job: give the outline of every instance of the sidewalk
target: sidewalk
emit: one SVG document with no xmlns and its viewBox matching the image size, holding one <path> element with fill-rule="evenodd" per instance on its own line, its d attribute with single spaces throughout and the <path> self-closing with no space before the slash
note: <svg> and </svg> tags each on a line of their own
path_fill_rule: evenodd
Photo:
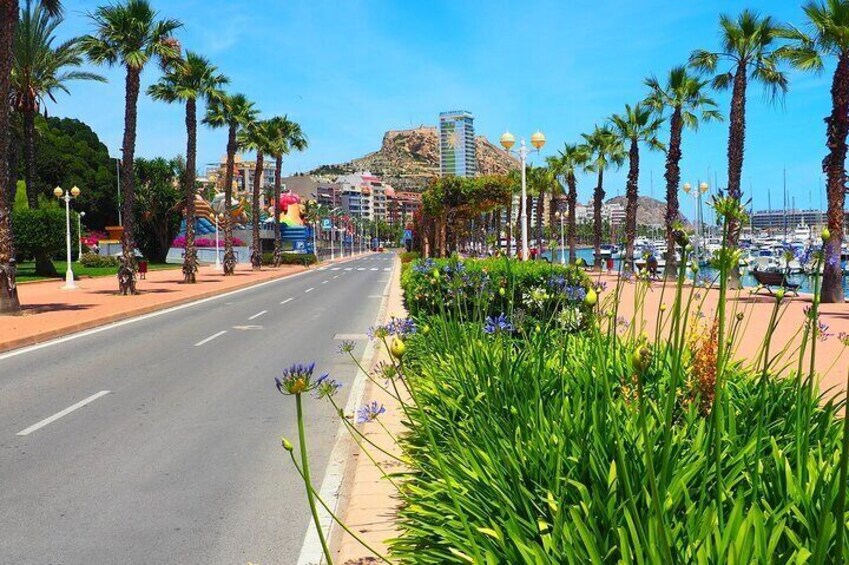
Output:
<svg viewBox="0 0 849 565">
<path fill-rule="evenodd" d="M 347 469 L 343 492 L 343 509 L 339 516 L 347 526 L 378 551 L 385 555 L 387 551 L 386 541 L 398 536 L 400 532 L 396 526 L 397 490 L 361 450 L 356 448 Z M 385 406 L 386 412 L 380 420 L 387 429 L 396 436 L 404 431 L 402 409 L 390 396 L 368 380 L 363 397 L 364 404 L 374 401 Z M 381 562 L 347 534 L 341 533 L 333 538 L 336 557 L 333 562 L 348 565 L 362 565 Z M 385 321 L 393 317 L 405 318 L 407 314 L 403 306 L 400 282 L 400 267 L 393 271 L 393 279 L 390 285 Z M 379 423 L 371 422 L 359 427 L 368 439 L 394 455 L 400 456 L 400 449 Z M 369 452 L 387 474 L 400 472 L 400 463 L 370 447 Z M 375 356 L 375 366 L 388 360 L 388 354 L 381 344 Z"/>
<path fill-rule="evenodd" d="M 144 280 L 137 280 L 137 288 L 141 294 L 134 296 L 121 296 L 117 294 L 117 279 L 113 276 L 77 280 L 78 289 L 71 291 L 60 290 L 63 280 L 52 280 L 18 285 L 18 291 L 23 310 L 22 316 L 0 316 L 0 352 L 35 344 L 106 324 L 243 288 L 318 267 L 284 266 L 279 268 L 265 267 L 259 272 L 252 271 L 250 265 L 239 264 L 233 276 L 226 277 L 211 266 L 204 266 L 199 269 L 196 284 L 183 284 L 181 269 L 150 271 Z M 319 266 L 342 262 L 352 258 L 323 262 Z"/>
</svg>

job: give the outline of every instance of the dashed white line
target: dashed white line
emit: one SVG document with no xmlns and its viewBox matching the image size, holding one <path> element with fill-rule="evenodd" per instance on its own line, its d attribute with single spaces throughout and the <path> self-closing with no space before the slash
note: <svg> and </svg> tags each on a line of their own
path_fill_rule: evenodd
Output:
<svg viewBox="0 0 849 565">
<path fill-rule="evenodd" d="M 339 267 L 335 267 L 330 270 L 334 271 L 339 271 L 340 269 Z"/>
<path fill-rule="evenodd" d="M 312 292 L 310 291 L 314 290 L 314 287 L 309 288 L 304 291 L 306 293 Z"/>
<path fill-rule="evenodd" d="M 222 331 L 216 333 L 196 343 L 195 346 L 201 346 L 223 335 L 228 332 L 226 330 L 222 330 Z"/>
<path fill-rule="evenodd" d="M 357 271 L 364 271 L 367 269 L 365 268 L 358 268 Z"/>
<path fill-rule="evenodd" d="M 281 305 L 283 305 L 293 300 L 294 299 L 290 297 L 280 302 Z"/>
<path fill-rule="evenodd" d="M 330 281 L 327 280 L 325 280 L 320 283 L 322 284 L 328 284 L 326 283 Z"/>
<path fill-rule="evenodd" d="M 107 390 L 103 390 L 75 404 L 29 427 L 17 433 L 18 436 L 25 436 L 69 414 L 78 409 L 103 396 L 111 392 Z"/>
<path fill-rule="evenodd" d="M 392 268 L 384 268 L 383 270 L 387 272 L 392 270 Z"/>
<path fill-rule="evenodd" d="M 350 268 L 346 268 L 343 270 L 347 271 L 349 271 L 353 270 L 353 269 L 349 267 Z"/>
<path fill-rule="evenodd" d="M 267 313 L 267 309 L 262 311 L 249 317 L 248 320 L 253 320 Z"/>
<path fill-rule="evenodd" d="M 370 271 L 377 271 L 380 269 L 376 268 L 371 268 Z"/>
<path fill-rule="evenodd" d="M 334 279 L 338 278 L 339 275 L 337 275 L 335 276 L 331 277 Z"/>
</svg>

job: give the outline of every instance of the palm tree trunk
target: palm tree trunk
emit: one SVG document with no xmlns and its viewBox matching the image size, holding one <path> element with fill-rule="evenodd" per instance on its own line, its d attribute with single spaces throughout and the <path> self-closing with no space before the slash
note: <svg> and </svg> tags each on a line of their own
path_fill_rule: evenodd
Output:
<svg viewBox="0 0 849 565">
<path fill-rule="evenodd" d="M 263 155 L 262 151 L 257 151 L 253 183 L 252 204 L 252 243 L 251 262 L 253 270 L 260 270 L 262 263 L 260 232 L 260 206 L 259 202 L 260 196 L 260 189 L 263 171 Z"/>
<path fill-rule="evenodd" d="M 683 126 L 682 113 L 680 108 L 675 108 L 672 114 L 670 124 L 670 141 L 666 161 L 666 168 L 664 176 L 666 180 L 666 198 L 667 204 L 665 222 L 667 250 L 665 261 L 665 278 L 675 278 L 677 271 L 677 258 L 674 234 L 675 225 L 679 217 L 678 189 L 680 182 L 680 161 L 682 156 L 681 145 Z"/>
<path fill-rule="evenodd" d="M 604 172 L 603 168 L 599 168 L 598 175 L 598 182 L 594 192 L 594 208 L 593 212 L 594 216 L 593 236 L 594 250 L 594 269 L 601 270 L 602 266 L 601 249 L 602 233 L 603 229 L 602 216 L 602 207 L 605 194 L 603 186 L 603 180 Z"/>
<path fill-rule="evenodd" d="M 185 283 L 195 283 L 198 268 L 197 253 L 195 242 L 195 189 L 196 167 L 196 139 L 197 133 L 196 102 L 193 98 L 186 101 L 186 115 L 185 119 L 187 135 L 186 169 L 184 181 L 185 217 L 186 227 L 184 257 L 184 261 L 182 269 Z"/>
<path fill-rule="evenodd" d="M 38 193 L 35 183 L 35 139 L 36 135 L 35 120 L 35 109 L 28 108 L 22 112 L 24 131 L 24 149 L 25 171 L 26 195 L 28 205 L 30 209 L 36 209 L 39 207 L 38 198 Z"/>
<path fill-rule="evenodd" d="M 638 192 L 639 164 L 639 148 L 637 140 L 632 138 L 629 153 L 629 170 L 626 189 L 626 243 L 625 270 L 631 272 L 634 270 L 634 250 L 636 234 L 636 220 Z"/>
<path fill-rule="evenodd" d="M 233 275 L 235 271 L 236 261 L 233 245 L 232 191 L 235 162 L 235 155 L 237 147 L 237 125 L 230 124 L 228 132 L 227 154 L 224 192 L 225 196 L 224 211 L 225 218 L 224 225 L 224 240 L 223 275 L 228 276 Z"/>
<path fill-rule="evenodd" d="M 846 178 L 845 163 L 847 152 L 847 135 L 849 135 L 849 56 L 844 54 L 840 57 L 835 71 L 831 90 L 832 100 L 832 114 L 827 120 L 827 145 L 830 152 L 823 162 L 823 169 L 827 177 L 827 187 L 828 209 L 827 214 L 830 237 L 825 246 L 825 262 L 821 295 L 823 303 L 844 303 L 842 267 L 840 263 L 841 249 L 843 238 L 845 187 Z"/>
<path fill-rule="evenodd" d="M 745 142 L 745 122 L 747 78 L 745 65 L 738 65 L 734 79 L 731 104 L 728 147 L 727 153 L 728 161 L 728 195 L 738 201 L 741 197 L 741 183 Z M 728 246 L 735 249 L 738 245 L 741 227 L 739 221 L 732 219 L 729 223 Z M 739 265 L 733 265 L 729 273 L 729 288 L 736 289 L 741 288 Z"/>
<path fill-rule="evenodd" d="M 282 252 L 280 238 L 280 200 L 282 168 L 283 158 L 281 153 L 276 156 L 276 166 L 274 184 L 274 224 L 274 266 L 279 267 L 282 260 Z"/>
<path fill-rule="evenodd" d="M 127 66 L 126 71 L 125 102 L 125 124 L 122 145 L 123 158 L 121 165 L 122 211 L 124 226 L 122 238 L 122 250 L 121 265 L 118 271 L 119 292 L 123 295 L 137 295 L 135 275 L 135 261 L 134 226 L 135 222 L 134 213 L 135 196 L 134 187 L 134 155 L 136 139 L 137 113 L 137 107 L 140 84 L 140 70 Z"/>
<path fill-rule="evenodd" d="M 577 182 L 574 174 L 570 174 L 567 180 L 569 191 L 567 197 L 567 204 L 568 208 L 567 219 L 567 234 L 569 250 L 569 263 L 574 265 L 577 259 L 576 250 L 576 214 L 577 192 Z"/>
<path fill-rule="evenodd" d="M 0 4 L 0 74 L 0 136 L 0 314 L 20 314 L 20 305 L 17 291 L 14 240 L 11 223 L 11 203 L 14 199 L 15 184 L 10 182 L 9 165 L 10 117 L 8 104 L 11 82 L 11 71 L 13 59 L 13 45 L 15 30 L 18 20 L 19 7 L 18 0 L 3 0 Z"/>
</svg>

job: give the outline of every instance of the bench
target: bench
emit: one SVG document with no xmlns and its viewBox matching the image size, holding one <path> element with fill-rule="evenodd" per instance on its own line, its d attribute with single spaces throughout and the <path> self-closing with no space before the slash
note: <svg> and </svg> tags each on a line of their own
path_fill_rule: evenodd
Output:
<svg viewBox="0 0 849 565">
<path fill-rule="evenodd" d="M 800 285 L 789 280 L 786 274 L 781 272 L 761 271 L 755 270 L 751 272 L 759 286 L 754 292 L 756 293 L 762 288 L 766 289 L 770 295 L 774 295 L 773 288 L 782 288 L 798 296 L 798 292 Z"/>
</svg>

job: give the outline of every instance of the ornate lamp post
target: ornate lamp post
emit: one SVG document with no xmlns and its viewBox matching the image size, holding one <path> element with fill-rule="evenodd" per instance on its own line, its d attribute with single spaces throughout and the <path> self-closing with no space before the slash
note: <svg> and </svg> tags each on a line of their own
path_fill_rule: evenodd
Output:
<svg viewBox="0 0 849 565">
<path fill-rule="evenodd" d="M 702 228 L 701 213 L 701 204 L 702 196 L 709 190 L 709 185 L 704 182 L 700 182 L 697 190 L 693 191 L 692 187 L 689 183 L 685 183 L 682 188 L 686 195 L 694 197 L 694 219 L 695 227 L 694 250 L 694 254 L 697 265 L 700 259 L 699 250 L 702 236 L 701 233 Z"/>
<path fill-rule="evenodd" d="M 60 200 L 64 200 L 66 209 L 66 252 L 67 256 L 66 283 L 61 288 L 65 290 L 73 290 L 77 288 L 75 284 L 72 268 L 71 255 L 71 238 L 70 215 L 70 201 L 74 198 L 78 197 L 81 191 L 77 186 L 72 187 L 68 192 L 57 186 L 53 191 L 55 196 Z"/>
<path fill-rule="evenodd" d="M 214 267 L 216 271 L 222 271 L 222 266 L 219 254 L 219 225 L 224 219 L 224 213 L 219 213 L 217 214 L 213 213 L 214 220 L 215 226 L 215 263 Z"/>
<path fill-rule="evenodd" d="M 82 218 L 87 214 L 82 210 L 78 215 L 78 261 L 81 261 L 82 253 L 83 255 L 82 248 L 81 225 Z"/>
<path fill-rule="evenodd" d="M 566 264 L 565 255 L 564 227 L 564 215 L 559 209 L 555 213 L 555 217 L 559 220 L 560 224 L 560 246 L 561 264 Z"/>
<path fill-rule="evenodd" d="M 520 157 L 521 169 L 521 219 L 521 229 L 522 247 L 520 256 L 523 261 L 528 259 L 529 248 L 528 237 L 528 224 L 526 166 L 527 156 L 532 152 L 539 152 L 541 148 L 545 145 L 546 138 L 539 130 L 531 136 L 531 143 L 535 149 L 527 149 L 524 139 L 521 139 L 519 150 L 511 150 L 515 143 L 515 136 L 508 131 L 501 136 L 500 142 L 506 151 L 516 154 Z"/>
</svg>

